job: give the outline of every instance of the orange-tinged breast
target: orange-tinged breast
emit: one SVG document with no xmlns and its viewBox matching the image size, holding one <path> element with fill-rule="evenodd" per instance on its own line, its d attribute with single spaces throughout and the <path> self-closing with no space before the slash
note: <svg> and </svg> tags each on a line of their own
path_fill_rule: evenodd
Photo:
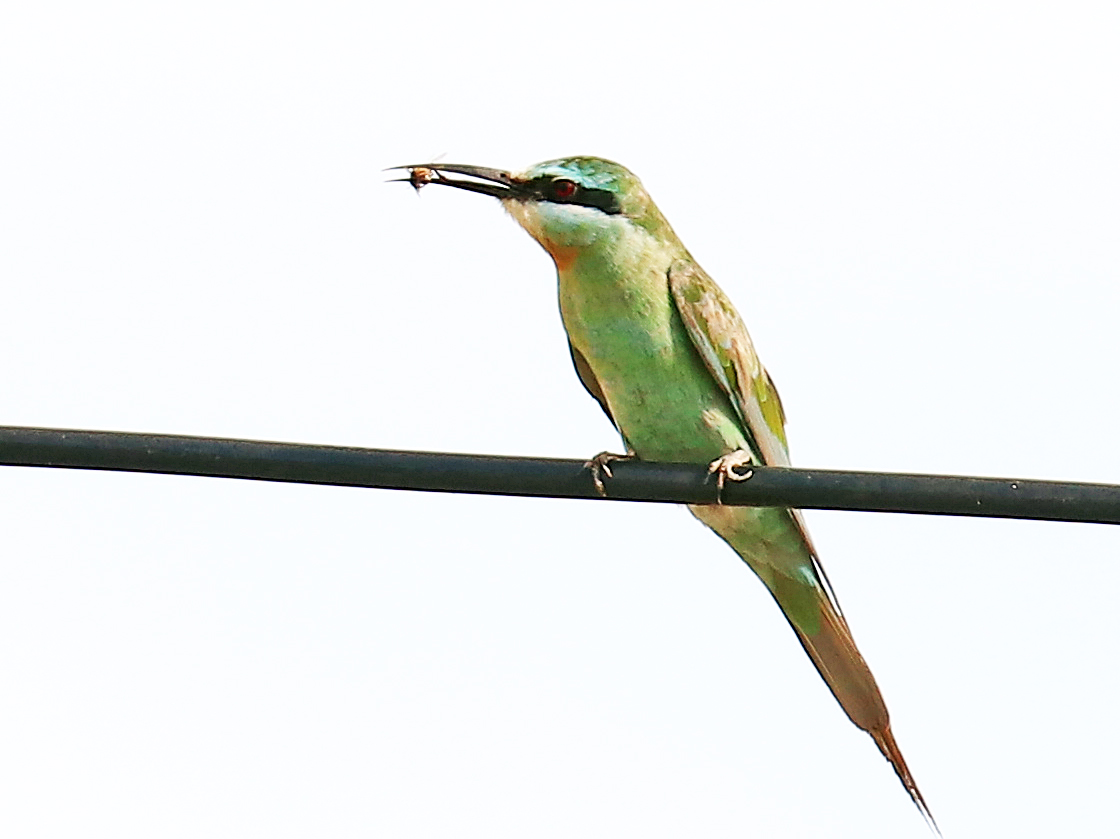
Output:
<svg viewBox="0 0 1120 839">
<path fill-rule="evenodd" d="M 553 259 L 556 265 L 558 272 L 563 272 L 567 270 L 575 260 L 578 252 L 578 247 L 565 247 L 548 241 L 542 243 L 547 251 Z"/>
</svg>

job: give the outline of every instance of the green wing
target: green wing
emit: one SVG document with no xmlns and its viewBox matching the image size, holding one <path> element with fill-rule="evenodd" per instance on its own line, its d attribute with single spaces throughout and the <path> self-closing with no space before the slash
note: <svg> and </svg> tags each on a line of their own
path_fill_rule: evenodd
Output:
<svg viewBox="0 0 1120 839">
<path fill-rule="evenodd" d="M 744 323 L 723 291 L 698 265 L 679 259 L 669 269 L 669 285 L 675 304 L 693 343 L 708 369 L 729 397 L 742 423 L 752 452 L 761 465 L 786 466 L 790 464 L 785 429 L 785 416 L 776 387 L 758 357 Z M 842 612 L 810 538 L 800 510 L 792 509 L 787 511 L 805 543 L 813 569 L 834 608 L 843 620 Z"/>
<path fill-rule="evenodd" d="M 709 371 L 729 397 L 742 424 L 753 453 L 762 465 L 789 465 L 788 447 L 784 428 L 785 417 L 778 393 L 769 375 L 760 362 L 745 325 L 728 298 L 714 281 L 698 265 L 679 259 L 669 269 L 669 286 L 678 312 L 694 345 Z"/>
<path fill-rule="evenodd" d="M 914 801 L 937 834 L 941 835 L 891 733 L 887 710 L 871 672 L 859 652 L 810 539 L 800 509 L 783 510 L 804 542 L 804 553 L 794 550 L 795 559 L 812 578 L 790 572 L 788 560 L 776 563 L 764 551 L 737 541 L 733 526 L 725 536 L 719 525 L 730 520 L 723 507 L 692 507 L 697 516 L 727 540 L 768 586 L 826 683 L 854 724 L 869 732 Z M 684 259 L 671 265 L 668 277 L 673 299 L 695 349 L 736 410 L 754 457 L 763 465 L 784 466 L 789 463 L 784 414 L 776 388 L 758 358 L 745 326 L 724 292 L 699 267 Z"/>
<path fill-rule="evenodd" d="M 602 389 L 590 366 L 583 355 L 582 355 L 569 340 L 569 349 L 576 372 L 582 384 L 591 396 L 598 402 L 612 424 L 621 432 L 616 421 L 611 413 Z"/>
</svg>

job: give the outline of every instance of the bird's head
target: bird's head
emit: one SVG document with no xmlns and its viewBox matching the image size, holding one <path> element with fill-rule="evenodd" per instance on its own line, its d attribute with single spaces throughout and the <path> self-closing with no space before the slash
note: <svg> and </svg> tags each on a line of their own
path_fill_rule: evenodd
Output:
<svg viewBox="0 0 1120 839">
<path fill-rule="evenodd" d="M 614 248 L 634 233 L 643 232 L 657 239 L 675 236 L 636 176 L 620 164 L 596 157 L 570 157 L 537 164 L 518 174 L 477 166 L 450 164 L 429 164 L 405 167 L 411 174 L 405 180 L 418 189 L 429 184 L 444 185 L 497 197 L 514 219 L 551 254 L 561 270 L 582 252 L 599 247 Z"/>
</svg>

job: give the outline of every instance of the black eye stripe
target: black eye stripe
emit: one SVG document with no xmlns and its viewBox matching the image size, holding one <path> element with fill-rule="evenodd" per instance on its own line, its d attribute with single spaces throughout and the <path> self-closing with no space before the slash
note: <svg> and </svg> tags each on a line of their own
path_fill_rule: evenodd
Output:
<svg viewBox="0 0 1120 839">
<path fill-rule="evenodd" d="M 608 214 L 619 214 L 621 210 L 617 195 L 609 190 L 588 189 L 586 190 L 577 190 L 576 198 L 584 198 L 580 203 L 596 208 Z"/>
<path fill-rule="evenodd" d="M 528 193 L 535 199 L 562 204 L 572 204 L 594 208 L 608 214 L 619 214 L 621 210 L 617 195 L 609 190 L 588 188 L 575 184 L 575 191 L 568 197 L 559 197 L 554 190 L 553 184 L 558 180 L 572 182 L 567 179 L 560 179 L 550 176 L 542 176 L 529 181 L 526 185 Z"/>
</svg>

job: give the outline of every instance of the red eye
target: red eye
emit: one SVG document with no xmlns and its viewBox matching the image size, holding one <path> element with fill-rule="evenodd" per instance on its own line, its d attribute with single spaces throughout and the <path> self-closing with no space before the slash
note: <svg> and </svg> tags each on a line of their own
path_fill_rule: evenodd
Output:
<svg viewBox="0 0 1120 839">
<path fill-rule="evenodd" d="M 575 182 L 565 179 L 557 179 L 552 182 L 552 191 L 554 196 L 559 199 L 568 199 L 574 196 L 577 190 L 577 186 Z"/>
</svg>

